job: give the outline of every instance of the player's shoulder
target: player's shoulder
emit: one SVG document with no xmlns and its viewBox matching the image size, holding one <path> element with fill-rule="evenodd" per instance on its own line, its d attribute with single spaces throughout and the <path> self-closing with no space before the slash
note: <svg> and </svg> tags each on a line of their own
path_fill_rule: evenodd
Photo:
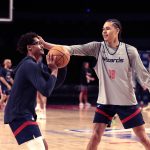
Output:
<svg viewBox="0 0 150 150">
<path fill-rule="evenodd" d="M 90 41 L 92 42 L 88 42 L 87 44 L 95 46 L 100 46 L 101 44 L 101 42 L 95 41 Z"/>
<path fill-rule="evenodd" d="M 138 55 L 138 51 L 136 47 L 132 45 L 128 44 L 125 43 L 128 54 L 132 56 L 133 54 L 134 56 Z"/>
<path fill-rule="evenodd" d="M 27 70 L 25 69 L 30 70 L 36 66 L 37 66 L 37 64 L 35 60 L 31 57 L 24 57 L 26 58 L 22 59 L 20 63 L 18 64 L 16 69 L 21 68 L 24 70 Z"/>
<path fill-rule="evenodd" d="M 127 50 L 137 51 L 137 48 L 134 46 L 127 43 L 123 43 L 126 45 Z"/>
</svg>

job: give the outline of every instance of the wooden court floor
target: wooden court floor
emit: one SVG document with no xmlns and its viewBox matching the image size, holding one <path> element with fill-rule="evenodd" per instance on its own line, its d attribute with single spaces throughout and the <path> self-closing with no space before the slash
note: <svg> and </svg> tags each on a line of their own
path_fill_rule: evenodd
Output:
<svg viewBox="0 0 150 150">
<path fill-rule="evenodd" d="M 90 138 L 92 130 L 92 121 L 94 113 L 95 108 L 93 107 L 88 110 L 79 110 L 77 106 L 61 106 L 57 107 L 53 106 L 55 107 L 48 107 L 47 110 L 47 118 L 46 120 L 42 119 L 38 119 L 38 122 L 44 137 L 45 137 L 47 142 L 49 146 L 49 150 L 85 150 L 88 142 Z M 112 122 L 112 126 L 111 128 L 107 128 L 103 136 L 101 144 L 99 146 L 99 150 L 135 150 L 133 149 L 140 150 L 144 150 L 143 146 L 140 144 L 131 130 L 124 130 L 118 118 L 117 118 Z M 0 111 L 0 150 L 26 150 L 26 147 L 24 145 L 20 146 L 18 146 L 16 141 L 8 125 L 4 125 L 3 122 L 3 111 Z M 146 124 L 145 123 L 146 131 L 149 135 L 150 137 L 150 111 L 142 111 Z"/>
</svg>

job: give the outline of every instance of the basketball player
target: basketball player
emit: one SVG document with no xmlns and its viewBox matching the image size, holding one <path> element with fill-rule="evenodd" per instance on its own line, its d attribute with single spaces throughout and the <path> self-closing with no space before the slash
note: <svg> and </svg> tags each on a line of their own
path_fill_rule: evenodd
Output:
<svg viewBox="0 0 150 150">
<path fill-rule="evenodd" d="M 93 132 L 90 140 L 87 147 L 87 150 L 97 150 L 99 144 L 102 136 L 106 127 L 111 124 L 112 119 L 115 114 L 118 115 L 125 129 L 132 128 L 134 132 L 139 139 L 140 142 L 142 143 L 146 150 L 150 150 L 150 141 L 148 136 L 145 131 L 144 122 L 141 112 L 136 99 L 132 83 L 132 69 L 134 69 L 136 73 L 142 84 L 150 90 L 150 75 L 144 66 L 141 60 L 136 48 L 128 44 L 124 43 L 120 41 L 120 37 L 122 29 L 120 22 L 116 19 L 108 19 L 104 24 L 102 30 L 102 34 L 104 41 L 100 42 L 91 42 L 86 44 L 69 46 L 68 47 L 71 55 L 93 56 L 97 59 L 97 63 L 95 67 L 95 70 L 99 79 L 99 93 L 97 103 L 97 107 L 94 118 L 93 122 L 94 122 Z M 43 44 L 45 48 L 49 49 L 55 45 L 50 43 L 45 42 L 40 39 Z"/>
<path fill-rule="evenodd" d="M 45 96 L 50 96 L 50 95 L 53 90 L 55 85 L 58 72 L 58 69 L 55 63 L 56 57 L 51 56 L 51 55 L 46 57 L 47 65 L 48 66 L 47 70 L 43 69 L 43 65 L 41 61 L 41 63 L 37 63 L 38 61 L 44 54 L 43 46 L 39 39 L 38 38 L 38 34 L 30 32 L 32 33 L 27 33 L 21 36 L 18 42 L 18 50 L 22 53 L 26 54 L 27 55 L 19 64 L 16 69 L 14 82 L 8 102 L 5 109 L 4 119 L 4 123 L 9 125 L 19 145 L 25 143 L 27 146 L 29 150 L 48 150 L 48 146 L 45 140 L 42 136 L 40 130 L 36 121 L 36 112 L 35 114 L 36 98 L 37 90 Z M 51 71 L 51 73 L 48 72 L 48 67 Z"/>
<path fill-rule="evenodd" d="M 3 102 L 5 106 L 5 102 L 6 103 L 8 98 L 9 98 L 10 91 L 13 84 L 13 76 L 12 63 L 11 59 L 4 59 L 3 63 L 3 67 L 1 67 L 0 72 L 0 79 L 2 92 L 4 96 L 6 99 L 2 99 L 5 101 Z"/>
<path fill-rule="evenodd" d="M 81 83 L 80 87 L 79 100 L 79 108 L 82 109 L 83 109 L 85 105 L 85 109 L 87 109 L 91 107 L 91 105 L 88 101 L 88 85 L 90 82 L 95 80 L 94 76 L 93 78 L 92 75 L 92 70 L 91 70 L 89 62 L 83 62 L 82 69 L 81 67 L 80 80 L 80 85 Z"/>
</svg>

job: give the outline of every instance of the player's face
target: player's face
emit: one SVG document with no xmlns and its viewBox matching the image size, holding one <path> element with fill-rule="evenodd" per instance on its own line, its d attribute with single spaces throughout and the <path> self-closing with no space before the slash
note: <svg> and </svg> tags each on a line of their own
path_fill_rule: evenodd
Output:
<svg viewBox="0 0 150 150">
<path fill-rule="evenodd" d="M 4 66 L 8 68 L 11 68 L 12 64 L 11 60 L 7 60 L 4 62 Z"/>
<path fill-rule="evenodd" d="M 36 57 L 40 57 L 38 56 L 44 55 L 43 45 L 38 38 L 34 38 L 34 41 L 32 45 L 31 44 L 32 54 L 33 55 Z"/>
<path fill-rule="evenodd" d="M 105 22 L 104 26 L 103 24 L 102 34 L 104 41 L 108 42 L 112 42 L 116 40 L 118 40 L 119 28 L 116 28 L 113 24 L 112 22 Z"/>
<path fill-rule="evenodd" d="M 11 61 L 8 61 L 7 66 L 9 68 L 11 68 L 12 64 Z"/>
</svg>

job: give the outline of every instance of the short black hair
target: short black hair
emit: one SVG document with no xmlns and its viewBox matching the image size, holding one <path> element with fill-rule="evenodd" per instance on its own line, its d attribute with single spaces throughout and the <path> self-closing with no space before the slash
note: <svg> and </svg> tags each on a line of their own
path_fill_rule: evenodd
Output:
<svg viewBox="0 0 150 150">
<path fill-rule="evenodd" d="M 17 51 L 18 51 L 23 54 L 26 54 L 27 52 L 27 45 L 29 45 L 33 43 L 34 42 L 34 38 L 39 36 L 37 35 L 39 34 L 37 34 L 34 32 L 30 32 L 26 33 L 22 35 L 21 36 L 17 44 Z"/>
</svg>

